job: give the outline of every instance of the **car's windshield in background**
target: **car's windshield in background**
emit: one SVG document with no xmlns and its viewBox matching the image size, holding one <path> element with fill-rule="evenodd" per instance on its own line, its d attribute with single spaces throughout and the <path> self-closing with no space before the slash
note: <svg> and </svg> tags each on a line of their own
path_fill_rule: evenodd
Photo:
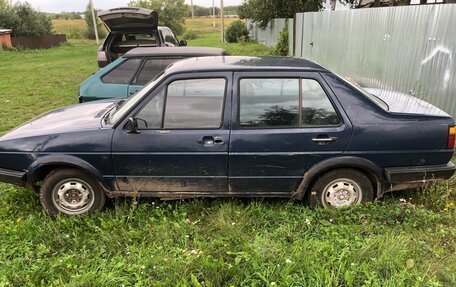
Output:
<svg viewBox="0 0 456 287">
<path fill-rule="evenodd" d="M 163 74 L 152 81 L 148 84 L 140 91 L 136 94 L 128 99 L 124 102 L 119 105 L 116 111 L 112 112 L 110 116 L 109 121 L 111 125 L 115 125 L 119 120 L 123 118 L 124 115 L 144 97 L 148 94 L 148 93 L 156 84 L 160 82 L 163 77 Z"/>
<path fill-rule="evenodd" d="M 382 99 L 371 93 L 367 91 L 362 87 L 354 80 L 350 78 L 346 78 L 336 74 L 336 76 L 337 76 L 352 87 L 354 88 L 382 108 L 387 111 L 389 110 L 389 107 L 387 103 L 382 100 Z"/>
</svg>

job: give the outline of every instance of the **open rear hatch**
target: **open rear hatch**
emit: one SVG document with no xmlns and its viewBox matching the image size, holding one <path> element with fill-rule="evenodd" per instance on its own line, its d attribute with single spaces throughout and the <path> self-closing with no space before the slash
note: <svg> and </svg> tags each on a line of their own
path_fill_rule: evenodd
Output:
<svg viewBox="0 0 456 287">
<path fill-rule="evenodd" d="M 138 29 L 145 30 L 156 30 L 158 25 L 158 14 L 153 10 L 143 8 L 129 7 L 124 7 L 120 8 L 115 8 L 108 10 L 98 12 L 98 17 L 102 20 L 110 31 L 130 31 Z"/>
</svg>

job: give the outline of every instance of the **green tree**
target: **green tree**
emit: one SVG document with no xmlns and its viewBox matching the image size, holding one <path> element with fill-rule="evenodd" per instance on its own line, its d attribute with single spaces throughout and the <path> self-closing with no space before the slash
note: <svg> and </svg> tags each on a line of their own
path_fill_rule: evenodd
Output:
<svg viewBox="0 0 456 287">
<path fill-rule="evenodd" d="M 238 12 L 241 19 L 251 19 L 259 24 L 259 27 L 264 29 L 273 18 L 293 18 L 295 14 L 301 12 L 318 11 L 322 9 L 324 1 L 322 0 L 244 0 L 243 4 L 239 7 Z"/>
<path fill-rule="evenodd" d="M 7 8 L 9 5 L 7 1 L 8 0 L 0 0 L 0 9 L 2 9 L 2 10 Z"/>
<path fill-rule="evenodd" d="M 19 2 L 12 7 L 7 7 L 0 9 L 0 27 L 4 28 L 13 29 L 12 36 L 40 36 L 50 34 L 52 33 L 52 23 L 50 18 L 43 13 L 36 10 L 27 2 Z"/>
<path fill-rule="evenodd" d="M 167 26 L 177 35 L 182 35 L 185 30 L 185 18 L 188 14 L 188 8 L 184 1 L 185 0 L 135 0 L 137 1 L 132 1 L 127 5 L 134 7 L 141 7 L 151 9 L 157 11 L 159 20 L 159 25 Z"/>
<path fill-rule="evenodd" d="M 95 33 L 91 8 L 90 2 L 86 5 L 86 9 L 84 13 L 87 26 L 88 30 L 87 38 L 91 39 L 95 39 Z M 100 39 L 103 39 L 106 35 L 105 29 L 103 29 L 103 25 L 101 21 L 97 16 L 95 16 L 96 21 L 97 25 L 98 35 Z M 97 12 L 100 10 L 95 10 L 95 15 L 97 15 Z"/>
</svg>

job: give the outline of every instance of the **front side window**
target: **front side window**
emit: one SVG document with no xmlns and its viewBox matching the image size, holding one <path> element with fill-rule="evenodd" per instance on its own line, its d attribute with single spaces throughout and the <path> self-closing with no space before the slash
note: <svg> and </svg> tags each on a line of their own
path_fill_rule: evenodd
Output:
<svg viewBox="0 0 456 287">
<path fill-rule="evenodd" d="M 139 66 L 141 59 L 129 59 L 122 63 L 118 66 L 116 67 L 107 74 L 103 76 L 101 80 L 102 80 L 103 83 L 114 84 L 129 84 Z"/>
<path fill-rule="evenodd" d="M 226 80 L 221 78 L 214 78 L 212 79 L 202 79 L 180 80 L 175 81 L 170 84 L 161 92 L 150 101 L 137 115 L 139 127 L 143 129 L 213 129 L 221 127 L 226 85 Z"/>
<path fill-rule="evenodd" d="M 171 31 L 172 30 L 167 29 L 163 29 L 162 31 L 165 43 L 166 42 L 171 43 L 175 45 L 178 45 L 177 40 Z"/>
<path fill-rule="evenodd" d="M 136 83 L 138 85 L 144 85 L 153 79 L 158 75 L 162 73 L 166 68 L 168 66 L 173 63 L 180 59 L 149 59 L 151 60 L 147 60 L 137 78 Z"/>
<path fill-rule="evenodd" d="M 240 103 L 239 114 L 240 126 L 243 128 L 275 128 L 286 127 L 290 128 L 311 126 L 332 125 L 337 125 L 341 122 L 339 117 L 323 89 L 317 81 L 311 79 L 285 78 L 260 78 L 256 79 L 240 79 Z"/>
</svg>

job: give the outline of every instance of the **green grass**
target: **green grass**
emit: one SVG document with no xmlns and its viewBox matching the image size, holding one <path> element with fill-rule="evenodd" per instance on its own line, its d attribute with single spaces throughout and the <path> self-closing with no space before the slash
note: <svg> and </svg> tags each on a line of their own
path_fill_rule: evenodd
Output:
<svg viewBox="0 0 456 287">
<path fill-rule="evenodd" d="M 51 219 L 44 213 L 35 194 L 27 190 L 0 183 L 0 286 L 271 286 L 456 286 L 456 179 L 452 181 L 428 188 L 390 194 L 380 201 L 346 211 L 324 210 L 312 210 L 306 204 L 285 200 L 229 199 L 164 202 L 148 200 L 120 199 L 110 202 L 103 212 L 91 216 Z M 46 110 L 77 102 L 77 85 L 96 71 L 96 44 L 89 41 L 73 41 L 68 45 L 47 50 L 15 52 L 0 51 L 0 135 Z M 269 54 L 270 50 L 257 44 L 233 45 L 222 46 L 233 54 L 253 55 Z M 220 46 L 217 33 L 204 33 L 190 45 Z"/>
</svg>

